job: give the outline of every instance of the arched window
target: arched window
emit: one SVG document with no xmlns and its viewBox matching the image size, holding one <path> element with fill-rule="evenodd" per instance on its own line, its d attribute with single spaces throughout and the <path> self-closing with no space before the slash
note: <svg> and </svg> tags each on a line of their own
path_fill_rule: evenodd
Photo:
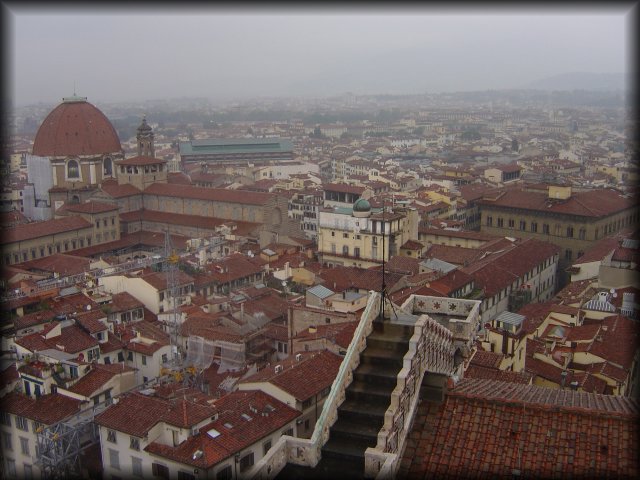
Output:
<svg viewBox="0 0 640 480">
<path fill-rule="evenodd" d="M 79 163 L 75 160 L 69 160 L 67 164 L 67 178 L 72 179 L 76 179 L 80 178 Z"/>
<path fill-rule="evenodd" d="M 103 175 L 106 176 L 112 176 L 113 167 L 112 166 L 112 160 L 110 157 L 106 157 L 103 161 Z"/>
</svg>

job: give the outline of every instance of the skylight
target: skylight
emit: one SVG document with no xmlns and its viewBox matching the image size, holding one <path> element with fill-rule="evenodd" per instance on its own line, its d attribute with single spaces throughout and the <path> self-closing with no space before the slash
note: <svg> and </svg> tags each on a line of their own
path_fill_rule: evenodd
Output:
<svg viewBox="0 0 640 480">
<path fill-rule="evenodd" d="M 207 433 L 211 438 L 215 438 L 219 436 L 220 436 L 220 432 L 214 429 L 211 429 L 207 431 Z"/>
</svg>

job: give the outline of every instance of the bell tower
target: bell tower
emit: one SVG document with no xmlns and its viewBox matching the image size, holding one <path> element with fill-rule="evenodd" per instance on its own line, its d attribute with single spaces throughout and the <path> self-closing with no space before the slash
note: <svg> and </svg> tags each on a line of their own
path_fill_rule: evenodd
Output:
<svg viewBox="0 0 640 480">
<path fill-rule="evenodd" d="M 137 134 L 138 156 L 144 156 L 153 157 L 155 156 L 154 143 L 154 134 L 151 127 L 146 123 L 146 115 L 143 117 L 141 125 L 137 128 Z"/>
</svg>

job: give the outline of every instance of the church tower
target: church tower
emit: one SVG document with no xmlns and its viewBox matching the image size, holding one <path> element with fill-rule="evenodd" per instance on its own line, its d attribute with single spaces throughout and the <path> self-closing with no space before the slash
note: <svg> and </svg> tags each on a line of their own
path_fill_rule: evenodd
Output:
<svg viewBox="0 0 640 480">
<path fill-rule="evenodd" d="M 146 116 L 144 116 L 140 125 L 137 130 L 137 134 L 138 156 L 155 157 L 154 144 L 154 134 L 151 127 L 147 124 L 146 120 Z"/>
</svg>

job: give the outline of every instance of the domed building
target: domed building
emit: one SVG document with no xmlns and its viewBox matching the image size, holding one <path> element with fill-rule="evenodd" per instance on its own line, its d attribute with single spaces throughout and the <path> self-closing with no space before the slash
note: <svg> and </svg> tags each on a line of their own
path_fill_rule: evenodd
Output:
<svg viewBox="0 0 640 480">
<path fill-rule="evenodd" d="M 371 207 L 370 202 L 363 198 L 359 198 L 353 205 L 353 216 L 359 218 L 368 218 L 371 214 Z"/>
<path fill-rule="evenodd" d="M 64 98 L 62 102 L 45 118 L 36 135 L 32 151 L 35 157 L 48 158 L 52 175 L 52 183 L 49 189 L 50 204 L 54 211 L 65 203 L 80 203 L 85 201 L 96 191 L 103 180 L 116 177 L 114 162 L 125 157 L 117 132 L 104 114 L 84 97 L 73 96 Z"/>
</svg>

